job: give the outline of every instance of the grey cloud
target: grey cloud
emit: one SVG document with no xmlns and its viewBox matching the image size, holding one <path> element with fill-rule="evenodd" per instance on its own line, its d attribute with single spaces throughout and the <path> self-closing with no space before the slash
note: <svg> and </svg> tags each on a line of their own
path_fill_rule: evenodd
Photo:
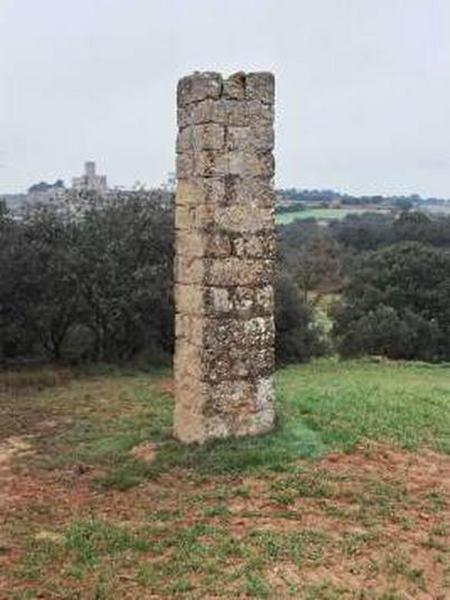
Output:
<svg viewBox="0 0 450 600">
<path fill-rule="evenodd" d="M 175 127 L 175 88 L 178 77 L 195 70 L 273 70 L 277 78 L 277 184 L 307 187 L 329 187 L 354 192 L 409 193 L 450 196 L 450 83 L 450 2 L 444 0 L 222 0 L 1 0 L 0 5 L 1 48 L 0 59 L 0 144 L 3 149 L 0 191 L 19 191 L 38 180 L 76 175 L 85 159 L 95 159 L 113 184 L 131 185 L 136 179 L 158 185 L 173 167 Z"/>
</svg>

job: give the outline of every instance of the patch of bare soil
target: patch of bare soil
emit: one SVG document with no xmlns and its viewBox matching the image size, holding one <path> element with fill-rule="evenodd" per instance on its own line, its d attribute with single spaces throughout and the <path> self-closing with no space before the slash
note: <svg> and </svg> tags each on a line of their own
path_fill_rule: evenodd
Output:
<svg viewBox="0 0 450 600">
<path fill-rule="evenodd" d="M 372 443 L 351 454 L 329 454 L 320 463 L 330 470 L 338 469 L 343 472 L 355 472 L 366 475 L 373 475 L 377 478 L 381 477 L 384 481 L 400 481 L 407 487 L 408 491 L 416 493 L 423 491 L 428 491 L 438 488 L 450 493 L 450 456 L 424 449 L 416 453 L 410 453 L 387 446 L 383 444 Z"/>
<path fill-rule="evenodd" d="M 26 436 L 11 436 L 4 441 L 0 443 L 0 469 L 6 469 L 10 464 L 13 458 L 17 456 L 23 456 L 33 451 L 32 443 L 28 440 Z"/>
<path fill-rule="evenodd" d="M 16 458 L 23 458 L 34 453 L 32 442 L 29 436 L 10 436 L 0 443 L 0 515 L 5 515 L 6 507 L 12 503 L 13 499 L 10 494 L 11 490 L 18 478 L 12 471 L 12 466 Z"/>
<path fill-rule="evenodd" d="M 439 600 L 450 598 L 450 457 L 425 450 L 420 453 L 410 453 L 380 444 L 362 447 L 350 454 L 333 454 L 314 462 L 300 462 L 298 473 L 267 474 L 263 476 L 217 477 L 202 481 L 183 471 L 169 473 L 125 492 L 98 489 L 93 483 L 93 473 L 82 470 L 72 473 L 70 477 L 63 471 L 14 471 L 10 466 L 19 456 L 23 462 L 32 450 L 32 440 L 12 437 L 0 446 L 0 530 L 0 573 L 0 598 L 7 598 L 6 591 L 28 585 L 27 581 L 19 581 L 14 574 L 26 551 L 25 540 L 31 531 L 36 539 L 57 539 L 73 521 L 85 518 L 104 519 L 115 524 L 142 530 L 151 522 L 158 526 L 167 526 L 167 514 L 173 520 L 173 530 L 183 530 L 199 523 L 218 524 L 232 537 L 251 545 L 256 534 L 270 533 L 281 545 L 292 536 L 302 535 L 302 559 L 299 563 L 288 553 L 274 553 L 264 575 L 275 596 L 305 598 L 377 598 Z M 138 598 L 158 598 L 137 583 L 136 575 L 128 571 L 114 581 L 116 598 L 127 598 L 130 588 Z M 152 461 L 156 447 L 150 444 L 141 444 L 132 451 L 135 458 Z M 315 481 L 319 478 L 327 485 L 310 494 L 303 481 Z M 80 597 L 93 598 L 92 580 L 85 580 Z M 226 513 L 207 512 L 218 505 L 226 505 Z M 228 597 L 246 597 L 230 591 Z M 61 574 L 60 586 L 66 585 Z"/>
</svg>

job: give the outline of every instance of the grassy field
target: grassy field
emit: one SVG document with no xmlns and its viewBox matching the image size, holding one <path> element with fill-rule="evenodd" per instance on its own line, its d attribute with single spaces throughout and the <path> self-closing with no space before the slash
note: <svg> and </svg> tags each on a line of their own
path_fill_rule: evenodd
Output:
<svg viewBox="0 0 450 600">
<path fill-rule="evenodd" d="M 307 209 L 294 212 L 281 213 L 276 215 L 276 220 L 277 224 L 288 224 L 295 220 L 302 220 L 312 218 L 319 220 L 340 220 L 349 214 L 361 214 L 365 212 L 374 212 L 373 210 L 371 211 L 366 208 L 315 208 L 311 209 Z M 384 212 L 378 210 L 376 212 Z"/>
<path fill-rule="evenodd" d="M 428 205 L 423 207 L 423 210 L 428 213 L 435 214 L 450 215 L 450 203 L 447 203 L 443 205 Z"/>
<path fill-rule="evenodd" d="M 172 384 L 169 371 L 148 373 L 109 369 L 90 373 L 48 369 L 17 374 L 0 374 L 0 598 L 116 599 L 129 598 L 239 598 L 367 599 L 396 600 L 411 598 L 447 599 L 450 595 L 450 366 L 364 361 L 323 360 L 282 370 L 277 374 L 279 424 L 275 432 L 261 438 L 185 447 L 171 439 Z"/>
</svg>

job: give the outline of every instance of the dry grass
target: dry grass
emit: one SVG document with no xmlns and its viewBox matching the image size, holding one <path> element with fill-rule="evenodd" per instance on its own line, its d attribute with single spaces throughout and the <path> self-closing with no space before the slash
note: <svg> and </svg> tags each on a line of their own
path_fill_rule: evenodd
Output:
<svg viewBox="0 0 450 600">
<path fill-rule="evenodd" d="M 0 371 L 0 393 L 15 395 L 32 390 L 36 390 L 63 385 L 73 377 L 73 373 L 68 369 L 56 367 L 38 367 L 2 371 Z"/>
</svg>

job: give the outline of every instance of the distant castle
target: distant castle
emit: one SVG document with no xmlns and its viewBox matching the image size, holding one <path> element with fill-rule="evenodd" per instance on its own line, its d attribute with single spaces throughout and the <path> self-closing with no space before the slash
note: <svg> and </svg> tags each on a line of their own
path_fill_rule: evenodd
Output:
<svg viewBox="0 0 450 600">
<path fill-rule="evenodd" d="M 94 161 L 87 161 L 85 164 L 85 170 L 84 174 L 78 177 L 74 177 L 72 180 L 72 188 L 76 190 L 87 190 L 105 193 L 108 189 L 106 175 L 96 175 L 96 165 Z"/>
</svg>

